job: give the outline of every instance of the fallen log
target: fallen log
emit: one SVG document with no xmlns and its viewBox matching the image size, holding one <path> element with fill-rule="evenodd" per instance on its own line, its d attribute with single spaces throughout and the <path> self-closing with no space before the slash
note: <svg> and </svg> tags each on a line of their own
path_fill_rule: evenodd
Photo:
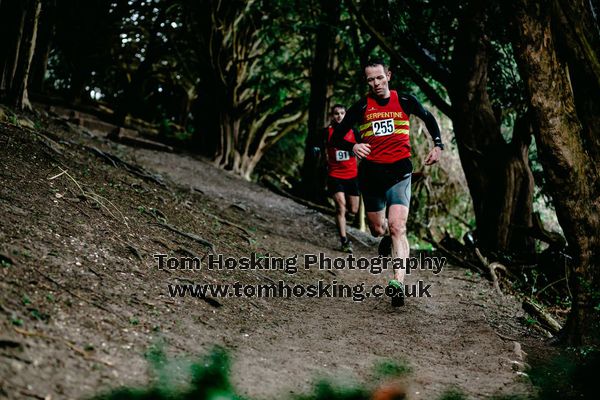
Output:
<svg viewBox="0 0 600 400">
<path fill-rule="evenodd" d="M 541 306 L 535 303 L 531 299 L 527 298 L 523 301 L 522 306 L 525 311 L 536 319 L 542 326 L 553 334 L 557 334 L 562 328 L 562 327 L 553 317 L 543 310 Z"/>
</svg>

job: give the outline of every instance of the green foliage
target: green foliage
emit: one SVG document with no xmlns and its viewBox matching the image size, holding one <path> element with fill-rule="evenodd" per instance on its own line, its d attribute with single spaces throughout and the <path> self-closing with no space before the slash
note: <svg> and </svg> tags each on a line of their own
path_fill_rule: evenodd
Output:
<svg viewBox="0 0 600 400">
<path fill-rule="evenodd" d="M 149 348 L 145 355 L 151 366 L 151 370 L 157 378 L 148 388 L 121 388 L 96 396 L 93 400 L 119 400 L 123 399 L 148 400 L 226 400 L 243 399 L 233 387 L 229 379 L 230 369 L 230 360 L 224 348 L 216 347 L 206 356 L 195 362 L 190 363 L 182 370 L 188 373 L 180 373 L 183 362 L 168 360 L 163 350 L 164 342 L 158 342 Z M 594 347 L 571 348 L 548 361 L 542 362 L 528 371 L 533 384 L 537 386 L 537 395 L 533 398 L 547 400 L 591 399 L 596 392 L 593 385 L 600 366 L 600 350 Z M 361 385 L 337 385 L 323 380 L 316 383 L 312 391 L 308 394 L 292 397 L 296 400 L 365 400 L 371 398 L 372 391 Z M 411 373 L 411 369 L 406 363 L 386 360 L 375 367 L 375 378 L 401 377 Z M 457 387 L 450 387 L 436 400 L 464 400 L 468 397 Z M 531 396 L 513 395 L 491 396 L 495 400 L 522 400 Z M 184 385 L 181 375 L 185 375 Z"/>
<path fill-rule="evenodd" d="M 548 400 L 593 399 L 597 393 L 597 373 L 600 368 L 600 349 L 593 347 L 584 347 L 582 348 L 568 349 L 550 360 L 533 367 L 529 372 L 532 381 L 539 389 L 539 399 Z"/>
<path fill-rule="evenodd" d="M 48 84 L 56 91 L 68 98 L 75 99 L 82 95 L 89 96 L 89 94 L 84 95 L 85 88 L 101 87 L 103 92 L 108 92 L 116 86 L 110 84 L 110 71 L 115 65 L 113 55 L 119 48 L 119 22 L 127 6 L 111 6 L 109 2 L 94 1 L 86 2 L 80 2 L 72 0 L 57 1 L 56 13 L 61 17 L 56 19 L 56 26 L 53 49 L 49 61 Z"/>
<path fill-rule="evenodd" d="M 297 130 L 284 137 L 279 141 L 266 153 L 257 166 L 255 174 L 259 176 L 271 171 L 284 176 L 290 177 L 293 179 L 300 179 L 300 168 L 302 164 L 304 156 L 304 144 L 306 135 L 305 131 Z"/>
<path fill-rule="evenodd" d="M 315 387 L 313 391 L 310 395 L 302 396 L 297 397 L 297 400 L 363 400 L 369 399 L 368 392 L 364 389 L 356 387 L 344 387 L 336 386 L 324 381 L 320 381 Z"/>
<path fill-rule="evenodd" d="M 411 217 L 408 221 L 408 231 L 415 236 L 410 240 L 411 247 L 422 249 L 430 249 L 431 245 L 420 238 L 427 238 L 429 228 L 438 233 L 447 232 L 451 237 L 462 238 L 465 233 L 475 228 L 474 213 L 468 193 L 468 189 L 457 152 L 456 145 L 446 136 L 451 128 L 450 120 L 426 102 L 424 106 L 432 111 L 438 120 L 446 146 L 443 156 L 443 161 L 431 167 L 423 165 L 423 161 L 431 149 L 431 138 L 424 131 L 421 122 L 417 120 L 411 126 L 411 147 L 413 168 L 414 172 L 423 172 L 426 177 L 424 181 L 412 184 L 411 208 Z"/>
<path fill-rule="evenodd" d="M 412 373 L 412 369 L 407 363 L 390 360 L 386 360 L 377 365 L 375 371 L 377 376 L 382 377 L 399 377 L 407 375 Z"/>
<path fill-rule="evenodd" d="M 122 388 L 94 397 L 95 400 L 119 400 L 124 399 L 151 400 L 229 400 L 242 399 L 242 397 L 236 394 L 229 380 L 229 357 L 223 349 L 215 348 L 210 354 L 189 367 L 189 386 L 181 387 L 169 373 L 169 369 L 174 367 L 174 363 L 168 363 L 165 354 L 161 349 L 161 345 L 155 345 L 148 351 L 147 357 L 155 371 L 159 376 L 159 380 L 149 388 Z"/>
<path fill-rule="evenodd" d="M 50 318 L 50 316 L 48 314 L 41 312 L 37 309 L 36 308 L 33 308 L 29 309 L 31 317 L 39 321 L 42 321 L 47 322 Z"/>
<path fill-rule="evenodd" d="M 233 387 L 229 379 L 230 371 L 230 359 L 224 348 L 216 347 L 206 356 L 181 368 L 185 364 L 180 360 L 168 360 L 164 352 L 164 342 L 157 342 L 149 348 L 145 355 L 151 367 L 151 372 L 156 378 L 148 388 L 121 388 L 96 396 L 93 400 L 119 400 L 123 399 L 148 400 L 240 400 L 244 398 Z M 302 395 L 287 397 L 297 400 L 366 400 L 371 398 L 371 391 L 362 385 L 334 384 L 324 380 L 316 382 L 310 393 Z M 404 363 L 387 360 L 377 366 L 376 373 L 378 378 L 394 377 L 403 376 L 410 373 L 410 368 Z M 182 382 L 182 375 L 186 376 Z"/>
<path fill-rule="evenodd" d="M 467 400 L 467 397 L 463 392 L 456 388 L 452 388 L 447 390 L 437 399 L 440 400 Z"/>
</svg>

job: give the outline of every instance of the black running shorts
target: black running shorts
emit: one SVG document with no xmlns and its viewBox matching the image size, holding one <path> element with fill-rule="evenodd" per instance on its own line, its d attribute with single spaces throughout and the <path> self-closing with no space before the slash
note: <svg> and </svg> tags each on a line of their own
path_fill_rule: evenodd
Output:
<svg viewBox="0 0 600 400">
<path fill-rule="evenodd" d="M 412 164 L 409 158 L 405 158 L 394 163 L 388 164 L 380 164 L 371 162 L 364 160 L 360 163 L 359 170 L 359 184 L 363 197 L 365 208 L 367 212 L 375 212 L 383 210 L 391 205 L 400 204 L 409 208 L 411 192 L 411 186 Z"/>
<path fill-rule="evenodd" d="M 329 194 L 333 196 L 336 192 L 343 192 L 347 195 L 352 196 L 359 196 L 360 194 L 357 178 L 345 179 L 336 178 L 329 176 L 328 178 L 327 185 Z"/>
</svg>

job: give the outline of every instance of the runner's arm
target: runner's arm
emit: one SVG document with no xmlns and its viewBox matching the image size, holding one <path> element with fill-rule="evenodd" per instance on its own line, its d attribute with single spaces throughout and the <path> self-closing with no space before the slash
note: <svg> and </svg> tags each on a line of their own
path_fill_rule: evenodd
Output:
<svg viewBox="0 0 600 400">
<path fill-rule="evenodd" d="M 359 101 L 347 110 L 343 120 L 335 128 L 331 138 L 331 142 L 335 148 L 351 152 L 353 151 L 353 147 L 355 143 L 350 142 L 344 139 L 349 130 L 353 129 L 353 126 L 360 123 L 366 105 L 366 101 Z"/>
<path fill-rule="evenodd" d="M 355 138 L 356 143 L 360 143 L 361 138 L 360 135 L 360 131 L 355 127 L 352 128 L 354 138 Z"/>
<path fill-rule="evenodd" d="M 402 94 L 400 97 L 401 107 L 409 114 L 413 114 L 421 119 L 425 123 L 426 127 L 434 142 L 434 147 L 444 148 L 441 137 L 439 126 L 434 116 L 422 106 L 414 96 L 407 94 Z"/>
</svg>

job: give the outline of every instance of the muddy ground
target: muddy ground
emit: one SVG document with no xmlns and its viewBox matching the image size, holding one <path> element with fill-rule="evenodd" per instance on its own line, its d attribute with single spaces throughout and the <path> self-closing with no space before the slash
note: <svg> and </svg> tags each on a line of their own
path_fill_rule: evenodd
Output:
<svg viewBox="0 0 600 400">
<path fill-rule="evenodd" d="M 169 356 L 190 359 L 208 352 L 216 344 L 231 350 L 233 382 L 242 394 L 261 399 L 283 399 L 291 393 L 308 393 L 316 379 L 373 384 L 374 367 L 385 360 L 409 365 L 412 371 L 406 380 L 410 399 L 433 399 L 453 386 L 475 399 L 500 394 L 532 394 L 535 388 L 515 369 L 515 341 L 530 355 L 548 351 L 543 338 L 520 323 L 523 313 L 518 300 L 509 295 L 500 299 L 487 281 L 449 264 L 436 276 L 430 271 L 414 271 L 407 282 L 431 284 L 431 298 L 410 298 L 402 309 L 393 309 L 386 298 L 368 298 L 359 303 L 349 298 L 217 298 L 210 300 L 169 296 L 168 284 L 221 283 L 266 284 L 284 279 L 288 285 L 335 281 L 340 284 L 384 285 L 391 273 L 375 274 L 358 270 L 327 271 L 299 268 L 298 272 L 239 270 L 160 270 L 153 255 L 162 253 L 175 257 L 207 257 L 210 248 L 196 239 L 202 238 L 214 245 L 214 252 L 237 258 L 256 254 L 285 257 L 323 252 L 330 257 L 340 256 L 333 219 L 212 166 L 208 161 L 187 155 L 126 147 L 94 136 L 56 119 L 30 129 L 7 122 L 0 123 L 0 398 L 82 399 L 117 386 L 145 384 L 151 376 L 145 355 L 152 346 L 161 346 Z M 375 257 L 376 243 L 367 235 L 355 234 L 355 256 Z"/>
</svg>

